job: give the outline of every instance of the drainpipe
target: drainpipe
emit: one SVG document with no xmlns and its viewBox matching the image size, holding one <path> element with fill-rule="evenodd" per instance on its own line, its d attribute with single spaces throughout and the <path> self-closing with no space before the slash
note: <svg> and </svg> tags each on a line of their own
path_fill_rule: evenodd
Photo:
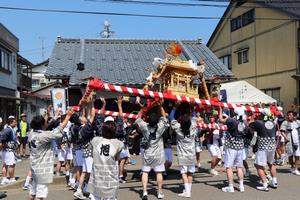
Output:
<svg viewBox="0 0 300 200">
<path fill-rule="evenodd" d="M 256 36 L 256 20 L 254 20 L 254 48 L 255 56 L 254 54 L 255 58 L 254 60 L 255 64 L 255 87 L 258 88 L 257 85 L 257 48 L 256 41 L 257 43 Z M 256 16 L 256 11 L 255 14 Z"/>
</svg>

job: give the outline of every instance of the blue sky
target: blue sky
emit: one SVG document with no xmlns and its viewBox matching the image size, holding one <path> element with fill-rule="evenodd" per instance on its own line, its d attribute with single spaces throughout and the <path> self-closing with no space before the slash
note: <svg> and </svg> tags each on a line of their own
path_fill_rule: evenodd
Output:
<svg viewBox="0 0 300 200">
<path fill-rule="evenodd" d="M 193 20 L 171 19 L 132 17 L 114 16 L 94 15 L 50 13 L 32 12 L 4 10 L 0 9 L 0 22 L 4 25 L 20 39 L 20 54 L 34 63 L 42 62 L 42 55 L 41 50 L 42 42 L 40 38 L 44 38 L 45 54 L 45 58 L 49 58 L 57 36 L 65 38 L 99 38 L 103 27 L 103 21 L 108 20 L 112 25 L 112 29 L 115 33 L 114 38 L 145 39 L 193 39 L 202 38 L 206 44 L 215 27 L 219 20 Z M 152 6 L 125 4 L 90 2 L 82 0 L 0 0 L 0 6 L 52 9 L 89 11 L 106 12 L 115 12 L 145 14 L 164 15 L 197 16 L 216 16 L 221 17 L 226 8 L 204 7 L 194 7 Z M 196 1 L 190 0 L 160 0 L 166 2 L 197 3 Z"/>
</svg>

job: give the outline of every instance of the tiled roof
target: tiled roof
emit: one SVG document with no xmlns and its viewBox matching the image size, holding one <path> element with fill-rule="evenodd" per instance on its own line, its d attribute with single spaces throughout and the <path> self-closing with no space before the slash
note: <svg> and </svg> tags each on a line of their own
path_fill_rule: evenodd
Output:
<svg viewBox="0 0 300 200">
<path fill-rule="evenodd" d="M 77 39 L 59 39 L 56 43 L 49 61 L 49 64 L 45 76 L 49 78 L 55 78 L 70 77 L 70 84 L 76 85 L 87 82 L 82 80 L 91 76 L 99 77 L 106 82 L 114 84 L 145 84 L 146 78 L 150 73 L 149 68 L 154 67 L 152 64 L 154 57 L 165 58 L 164 51 L 167 45 L 176 40 L 140 40 L 118 39 L 87 39 L 83 40 Z M 181 43 L 183 47 L 183 54 L 179 55 L 182 60 L 193 60 L 197 63 L 200 59 L 204 59 L 206 64 L 206 70 L 205 74 L 206 78 L 215 77 L 232 77 L 233 75 L 221 61 L 203 44 L 196 40 L 184 40 L 182 41 L 176 41 Z M 83 62 L 85 69 L 82 71 L 77 70 L 77 63 Z"/>
<path fill-rule="evenodd" d="M 271 8 L 284 12 L 290 16 L 294 18 L 299 20 L 300 18 L 300 1 L 292 0 L 274 0 L 270 1 L 262 1 L 257 3 L 265 5 L 270 8 Z"/>
</svg>

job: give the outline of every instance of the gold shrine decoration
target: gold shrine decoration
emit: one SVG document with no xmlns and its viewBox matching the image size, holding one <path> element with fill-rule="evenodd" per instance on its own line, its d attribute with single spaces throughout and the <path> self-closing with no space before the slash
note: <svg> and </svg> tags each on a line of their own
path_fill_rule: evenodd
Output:
<svg viewBox="0 0 300 200">
<path fill-rule="evenodd" d="M 181 45 L 175 42 L 173 42 L 165 49 L 167 54 L 174 56 L 176 58 L 182 53 L 182 49 Z"/>
<path fill-rule="evenodd" d="M 182 52 L 182 48 L 180 44 L 173 42 L 166 49 L 167 54 L 165 59 L 158 58 L 154 58 L 153 64 L 156 68 L 156 70 L 151 72 L 149 77 L 146 78 L 147 82 L 144 88 L 146 91 L 153 87 L 155 82 L 158 81 L 160 82 L 160 92 L 170 92 L 176 95 L 187 95 L 193 97 L 199 97 L 198 86 L 194 82 L 196 75 L 198 75 L 201 83 L 201 88 L 203 92 L 206 99 L 209 99 L 210 97 L 205 80 L 204 75 L 205 68 L 204 61 L 201 61 L 199 66 L 191 60 L 186 61 L 179 59 L 179 56 Z"/>
</svg>

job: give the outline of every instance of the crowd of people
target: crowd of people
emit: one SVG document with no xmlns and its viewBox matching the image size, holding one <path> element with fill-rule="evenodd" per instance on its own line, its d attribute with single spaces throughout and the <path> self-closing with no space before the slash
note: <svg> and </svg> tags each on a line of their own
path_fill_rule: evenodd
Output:
<svg viewBox="0 0 300 200">
<path fill-rule="evenodd" d="M 126 176 L 125 165 L 129 162 L 130 154 L 129 149 L 137 142 L 140 147 L 140 154 L 142 162 L 141 179 L 143 189 L 142 200 L 148 200 L 148 185 L 149 173 L 152 169 L 156 175 L 158 199 L 164 199 L 163 186 L 163 180 L 168 177 L 168 171 L 173 164 L 174 144 L 177 148 L 177 156 L 184 189 L 178 196 L 188 198 L 192 197 L 193 174 L 201 167 L 200 156 L 203 146 L 206 146 L 211 156 L 211 165 L 208 173 L 216 177 L 219 173 L 218 166 L 224 164 L 229 185 L 222 187 L 222 192 L 234 192 L 233 172 L 236 168 L 239 181 L 239 192 L 245 192 L 244 177 L 249 176 L 250 172 L 247 160 L 251 147 L 255 157 L 254 164 L 260 179 L 257 190 L 268 191 L 269 187 L 278 188 L 276 165 L 284 165 L 287 160 L 291 166 L 291 173 L 300 176 L 298 169 L 300 153 L 299 144 L 299 133 L 300 123 L 297 119 L 297 113 L 288 110 L 286 119 L 281 111 L 264 108 L 261 113 L 246 113 L 242 108 L 238 107 L 233 110 L 224 110 L 220 107 L 212 109 L 211 113 L 204 116 L 193 104 L 165 103 L 161 100 L 153 101 L 151 110 L 142 107 L 136 120 L 123 118 L 122 97 L 118 97 L 116 101 L 119 113 L 117 117 L 105 116 L 106 100 L 101 98 L 102 108 L 96 113 L 92 94 L 88 99 L 80 101 L 80 113 L 70 109 L 63 113 L 58 109 L 51 118 L 51 109 L 43 116 L 35 116 L 29 124 L 26 120 L 26 115 L 22 113 L 20 123 L 13 117 L 9 117 L 6 124 L 1 120 L 1 130 L 0 137 L 2 156 L 2 177 L 1 185 L 15 183 L 14 169 L 18 159 L 24 159 L 28 158 L 26 147 L 28 143 L 30 155 L 30 167 L 23 189 L 29 189 L 29 200 L 38 200 L 47 198 L 48 192 L 48 185 L 53 182 L 53 176 L 66 176 L 68 186 L 74 189 L 74 198 L 100 200 L 117 199 L 120 183 L 126 183 Z M 220 124 L 225 124 L 228 130 L 221 130 L 217 128 L 200 128 L 198 125 L 206 121 L 213 125 Z"/>
</svg>

